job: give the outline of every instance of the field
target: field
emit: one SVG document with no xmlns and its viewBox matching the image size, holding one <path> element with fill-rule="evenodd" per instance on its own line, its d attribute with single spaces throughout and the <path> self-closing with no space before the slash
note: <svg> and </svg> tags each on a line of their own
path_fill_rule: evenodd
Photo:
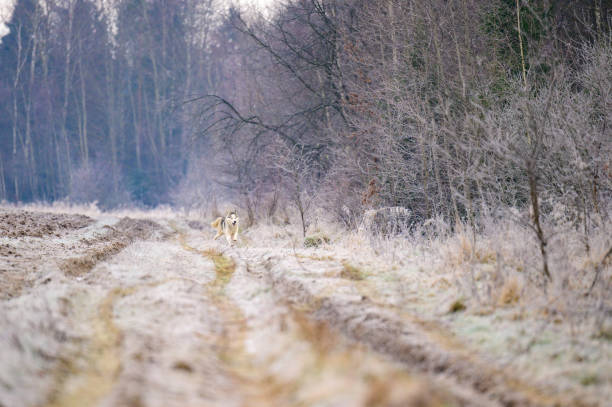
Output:
<svg viewBox="0 0 612 407">
<path fill-rule="evenodd" d="M 266 224 L 247 228 L 234 248 L 221 239 L 212 242 L 211 216 L 186 215 L 172 210 L 99 212 L 96 208 L 32 207 L 2 207 L 0 213 L 0 406 L 567 406 L 605 406 L 612 397 L 612 299 L 609 295 L 610 267 L 605 265 L 599 284 L 587 296 L 593 268 L 578 267 L 572 276 L 559 278 L 545 290 L 533 288 L 530 252 L 521 248 L 530 238 L 510 226 L 472 241 L 462 233 L 427 239 L 383 239 L 370 237 L 321 222 L 314 226 L 306 248 L 297 225 Z M 606 248 L 604 239 L 592 242 L 592 256 L 596 260 Z M 510 246 L 507 240 L 511 233 L 518 246 Z M 589 265 L 589 258 L 571 259 Z"/>
</svg>

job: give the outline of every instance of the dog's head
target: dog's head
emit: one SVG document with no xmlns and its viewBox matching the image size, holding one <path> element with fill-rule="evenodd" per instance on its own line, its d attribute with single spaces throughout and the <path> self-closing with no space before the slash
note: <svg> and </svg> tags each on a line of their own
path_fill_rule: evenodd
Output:
<svg viewBox="0 0 612 407">
<path fill-rule="evenodd" d="M 230 225 L 237 225 L 239 221 L 239 218 L 236 211 L 234 210 L 230 210 L 232 211 L 228 211 L 226 215 L 226 223 Z"/>
</svg>

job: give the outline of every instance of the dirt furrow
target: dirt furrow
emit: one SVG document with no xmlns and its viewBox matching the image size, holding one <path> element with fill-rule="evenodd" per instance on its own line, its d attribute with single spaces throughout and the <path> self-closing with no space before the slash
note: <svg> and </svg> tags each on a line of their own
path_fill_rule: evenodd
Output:
<svg viewBox="0 0 612 407">
<path fill-rule="evenodd" d="M 281 295 L 305 309 L 311 317 L 321 321 L 326 321 L 341 330 L 346 336 L 396 360 L 400 361 L 412 371 L 435 375 L 450 383 L 452 387 L 460 392 L 470 389 L 467 393 L 468 399 L 475 400 L 478 394 L 485 396 L 489 403 L 498 402 L 506 406 L 593 406 L 589 402 L 582 399 L 581 395 L 558 393 L 531 384 L 480 358 L 476 352 L 467 348 L 437 325 L 384 303 L 373 286 L 364 281 L 339 280 L 335 286 L 318 291 L 314 289 L 312 276 L 308 278 L 296 277 L 291 268 L 300 269 L 296 261 L 288 262 L 270 257 L 264 262 L 266 266 L 265 276 Z M 359 295 L 344 299 L 333 294 L 341 287 L 350 288 Z M 323 267 L 320 263 L 312 267 Z"/>
<path fill-rule="evenodd" d="M 272 406 L 517 406 L 590 406 L 579 394 L 556 393 L 497 365 L 449 334 L 440 323 L 424 320 L 400 307 L 377 285 L 381 280 L 330 257 L 314 258 L 285 249 L 242 247 L 228 248 L 179 219 L 154 222 L 106 217 L 91 222 L 84 220 L 44 243 L 38 237 L 4 238 L 11 256 L 5 263 L 13 269 L 31 268 L 28 285 L 22 285 L 3 300 L 3 326 L 14 326 L 13 334 L 0 335 L 0 352 L 7 362 L 0 375 L 0 405 L 96 406 L 105 407 L 126 406 L 173 407 L 206 405 L 211 407 Z M 38 386 L 31 386 L 29 378 L 45 375 Z M 25 312 L 30 320 L 19 321 Z"/>
<path fill-rule="evenodd" d="M 218 353 L 219 359 L 225 363 L 228 371 L 237 385 L 236 390 L 241 393 L 241 399 L 248 402 L 248 406 L 259 406 L 280 405 L 280 396 L 284 393 L 282 384 L 278 383 L 272 375 L 267 374 L 256 367 L 245 347 L 248 331 L 245 317 L 239 306 L 234 303 L 225 293 L 226 287 L 236 270 L 235 262 L 215 249 L 198 250 L 188 244 L 185 232 L 175 229 L 178 233 L 180 245 L 186 250 L 197 253 L 213 261 L 215 272 L 215 279 L 206 286 L 205 293 L 212 301 L 224 323 L 224 328 L 219 336 L 211 338 Z"/>
<path fill-rule="evenodd" d="M 260 266 L 243 261 L 235 250 L 227 251 L 233 260 L 210 248 L 199 250 L 187 243 L 189 236 L 182 232 L 179 239 L 186 250 L 199 252 L 214 261 L 218 275 L 210 286 L 215 303 L 226 324 L 225 334 L 221 338 L 220 356 L 234 376 L 237 386 L 235 390 L 243 394 L 247 406 L 268 406 L 272 405 L 295 406 L 327 405 L 332 406 L 357 405 L 369 406 L 388 405 L 417 406 L 468 405 L 449 392 L 407 372 L 373 354 L 365 347 L 347 341 L 326 322 L 311 318 L 307 312 L 277 296 L 266 280 L 251 269 Z M 228 273 L 228 267 L 234 271 Z M 211 247 L 205 242 L 204 247 Z"/>
<path fill-rule="evenodd" d="M 74 407 L 96 405 L 111 391 L 121 368 L 120 351 L 121 333 L 114 321 L 113 311 L 116 301 L 131 294 L 140 289 L 163 283 L 163 282 L 134 285 L 124 287 L 120 285 L 110 289 L 95 308 L 89 313 L 83 311 L 91 308 L 86 306 L 81 307 L 75 306 L 75 313 L 81 320 L 76 322 L 89 327 L 90 333 L 83 341 L 82 349 L 76 354 L 61 361 L 57 369 L 55 391 L 51 394 L 47 406 L 52 407 Z M 94 238 L 80 240 L 88 247 L 82 254 L 58 261 L 60 269 L 70 277 L 81 276 L 89 272 L 96 266 L 125 249 L 128 245 L 136 240 L 149 238 L 161 228 L 155 222 L 123 218 L 111 226 L 103 226 L 103 233 L 97 233 Z"/>
<path fill-rule="evenodd" d="M 59 369 L 56 387 L 57 391 L 52 396 L 47 407 L 76 407 L 97 405 L 101 398 L 109 392 L 113 385 L 121 365 L 119 355 L 120 332 L 113 320 L 113 305 L 117 297 L 128 295 L 133 289 L 115 288 L 106 295 L 100 304 L 95 314 L 86 319 L 90 321 L 92 332 L 85 348 L 80 355 L 65 361 Z M 77 358 L 83 359 L 79 364 L 75 363 Z"/>
</svg>

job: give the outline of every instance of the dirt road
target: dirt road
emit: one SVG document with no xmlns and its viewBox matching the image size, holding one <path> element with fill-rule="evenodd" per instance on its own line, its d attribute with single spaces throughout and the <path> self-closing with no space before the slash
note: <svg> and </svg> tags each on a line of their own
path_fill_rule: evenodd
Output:
<svg viewBox="0 0 612 407">
<path fill-rule="evenodd" d="M 593 405 L 576 394 L 560 394 L 530 383 L 498 367 L 462 345 L 439 326 L 389 304 L 374 283 L 349 273 L 339 261 L 289 249 L 242 247 L 230 248 L 222 242 L 210 242 L 210 234 L 179 218 L 150 220 L 100 216 L 62 215 L 9 210 L 0 211 L 2 236 L 0 242 L 0 406 L 340 406 Z"/>
</svg>

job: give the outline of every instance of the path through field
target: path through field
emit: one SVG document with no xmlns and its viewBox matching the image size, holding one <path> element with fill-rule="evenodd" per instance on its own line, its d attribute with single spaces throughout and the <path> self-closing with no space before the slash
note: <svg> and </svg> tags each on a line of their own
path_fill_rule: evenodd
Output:
<svg viewBox="0 0 612 407">
<path fill-rule="evenodd" d="M 46 214 L 2 209 L 0 251 L 0 406 L 436 406 L 469 405 L 576 405 L 581 401 L 535 387 L 486 363 L 447 334 L 441 327 L 386 304 L 376 286 L 355 276 L 343 274 L 342 265 L 333 259 L 302 256 L 291 249 L 230 247 L 223 242 L 211 242 L 209 231 L 180 219 L 136 219 L 101 216 L 93 219 L 77 215 Z"/>
</svg>

